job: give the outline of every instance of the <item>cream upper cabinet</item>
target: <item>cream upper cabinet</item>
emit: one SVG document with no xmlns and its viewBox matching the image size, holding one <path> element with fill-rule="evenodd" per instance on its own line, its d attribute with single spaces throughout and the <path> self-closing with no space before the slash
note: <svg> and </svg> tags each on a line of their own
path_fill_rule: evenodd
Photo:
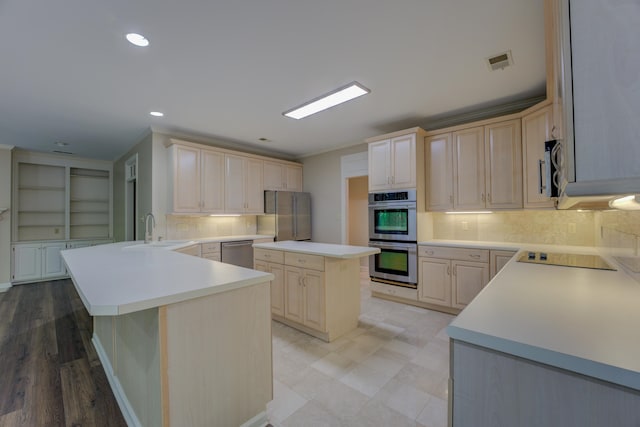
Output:
<svg viewBox="0 0 640 427">
<path fill-rule="evenodd" d="M 444 134 L 425 138 L 426 149 L 425 150 L 427 158 L 426 163 L 428 166 L 427 171 L 428 205 L 427 210 L 432 211 L 444 211 L 453 209 L 453 158 L 452 133 Z"/>
<path fill-rule="evenodd" d="M 461 210 L 476 209 L 485 209 L 485 170 L 484 147 L 484 131 L 483 127 L 477 127 L 458 131 L 453 133 L 453 152 L 454 160 L 453 164 L 454 176 L 453 192 L 454 200 L 454 207 Z"/>
<path fill-rule="evenodd" d="M 390 189 L 416 188 L 416 170 L 417 166 L 416 153 L 416 132 L 397 136 L 391 138 L 378 141 L 370 142 L 368 147 L 369 161 L 369 190 L 374 191 Z"/>
<path fill-rule="evenodd" d="M 201 180 L 200 172 L 201 166 L 200 156 L 201 150 L 196 148 L 174 145 L 171 148 L 171 153 L 173 165 L 173 212 L 200 212 L 202 202 L 200 190 Z"/>
<path fill-rule="evenodd" d="M 270 161 L 264 161 L 264 190 L 302 191 L 303 187 L 302 182 L 302 166 L 292 165 L 292 164 Z"/>
<path fill-rule="evenodd" d="M 225 208 L 224 203 L 225 185 L 224 162 L 224 154 L 218 152 L 207 150 L 202 150 L 201 155 L 201 196 L 202 202 L 201 211 L 209 213 L 223 213 Z"/>
<path fill-rule="evenodd" d="M 225 211 L 229 213 L 264 213 L 263 188 L 263 161 L 261 160 L 234 155 L 229 154 L 225 154 Z"/>
<path fill-rule="evenodd" d="M 522 151 L 520 119 L 507 121 L 485 126 L 485 164 L 486 208 L 505 209 L 519 209 L 523 207 L 522 177 Z"/>
<path fill-rule="evenodd" d="M 210 213 L 224 213 L 224 154 L 215 151 L 196 148 L 190 146 L 172 145 L 170 149 L 173 177 L 173 205 L 171 211 L 177 213 L 195 213 L 199 212 Z"/>
<path fill-rule="evenodd" d="M 476 127 L 466 128 L 453 132 L 430 136 L 425 139 L 427 166 L 427 183 L 428 193 L 427 210 L 432 211 L 497 209 L 522 209 L 522 148 L 520 120 L 515 119 Z"/>
<path fill-rule="evenodd" d="M 554 200 L 546 196 L 544 189 L 547 184 L 544 172 L 544 156 L 545 146 L 544 142 L 551 139 L 552 115 L 552 107 L 548 106 L 522 117 L 523 172 L 524 208 L 554 208 Z"/>
</svg>

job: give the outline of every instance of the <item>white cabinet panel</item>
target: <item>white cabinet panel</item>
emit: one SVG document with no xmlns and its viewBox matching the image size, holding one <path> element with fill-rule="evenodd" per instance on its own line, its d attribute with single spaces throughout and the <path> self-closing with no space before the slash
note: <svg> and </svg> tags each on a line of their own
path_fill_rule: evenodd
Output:
<svg viewBox="0 0 640 427">
<path fill-rule="evenodd" d="M 58 243 L 56 244 L 48 244 L 42 245 L 42 278 L 50 278 L 63 276 L 67 274 L 60 252 L 66 248 L 66 243 Z"/>
<path fill-rule="evenodd" d="M 12 277 L 14 281 L 18 281 L 37 280 L 41 278 L 42 253 L 41 248 L 41 244 L 27 244 L 23 245 L 15 245 L 13 248 L 13 272 Z"/>
</svg>

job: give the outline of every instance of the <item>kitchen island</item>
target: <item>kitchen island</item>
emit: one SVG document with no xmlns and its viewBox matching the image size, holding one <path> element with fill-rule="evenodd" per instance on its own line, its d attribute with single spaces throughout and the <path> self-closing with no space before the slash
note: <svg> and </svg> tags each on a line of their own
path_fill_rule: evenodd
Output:
<svg viewBox="0 0 640 427">
<path fill-rule="evenodd" d="M 329 244 L 301 241 L 282 241 L 278 242 L 254 244 L 254 267 L 258 270 L 272 273 L 274 277 L 271 287 L 271 310 L 273 319 L 324 340 L 330 342 L 357 328 L 360 311 L 360 258 L 381 252 L 379 248 Z"/>
<path fill-rule="evenodd" d="M 269 289 L 273 275 L 170 251 L 186 244 L 123 242 L 114 244 L 61 251 L 77 292 L 94 321 L 93 342 L 125 419 L 132 426 L 195 426 L 230 425 L 261 426 L 266 424 L 266 403 L 272 399 L 272 361 Z"/>
<path fill-rule="evenodd" d="M 640 284 L 624 272 L 612 257 L 605 259 L 619 270 L 611 271 L 521 263 L 515 256 L 446 329 L 451 338 L 450 415 L 453 426 L 573 426 L 640 425 L 640 344 L 638 329 L 640 322 Z"/>
</svg>

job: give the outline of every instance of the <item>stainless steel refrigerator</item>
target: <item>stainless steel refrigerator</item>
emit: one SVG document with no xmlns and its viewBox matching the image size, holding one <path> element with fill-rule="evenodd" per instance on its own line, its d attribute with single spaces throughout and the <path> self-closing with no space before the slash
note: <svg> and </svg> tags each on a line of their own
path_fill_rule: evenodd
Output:
<svg viewBox="0 0 640 427">
<path fill-rule="evenodd" d="M 273 234 L 276 241 L 293 240 L 311 240 L 311 203 L 310 194 L 302 192 L 274 191 L 267 190 L 265 193 L 265 215 L 258 216 L 258 234 Z"/>
</svg>

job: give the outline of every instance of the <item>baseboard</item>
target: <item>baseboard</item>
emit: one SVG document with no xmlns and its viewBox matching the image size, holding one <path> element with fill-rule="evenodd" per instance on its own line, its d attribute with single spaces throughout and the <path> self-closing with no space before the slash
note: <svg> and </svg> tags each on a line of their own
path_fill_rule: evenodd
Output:
<svg viewBox="0 0 640 427">
<path fill-rule="evenodd" d="M 143 427 L 134 412 L 118 379 L 114 374 L 112 365 L 102 345 L 98 336 L 94 334 L 92 338 L 92 342 L 96 350 L 96 352 L 103 366 L 105 373 L 110 385 L 119 407 L 126 422 L 129 427 Z"/>
<path fill-rule="evenodd" d="M 268 425 L 269 424 L 268 419 L 266 413 L 266 411 L 263 411 L 241 425 L 240 427 L 264 427 Z"/>
<path fill-rule="evenodd" d="M 0 293 L 2 293 L 8 291 L 12 286 L 13 285 L 9 282 L 7 283 L 0 283 Z"/>
</svg>

